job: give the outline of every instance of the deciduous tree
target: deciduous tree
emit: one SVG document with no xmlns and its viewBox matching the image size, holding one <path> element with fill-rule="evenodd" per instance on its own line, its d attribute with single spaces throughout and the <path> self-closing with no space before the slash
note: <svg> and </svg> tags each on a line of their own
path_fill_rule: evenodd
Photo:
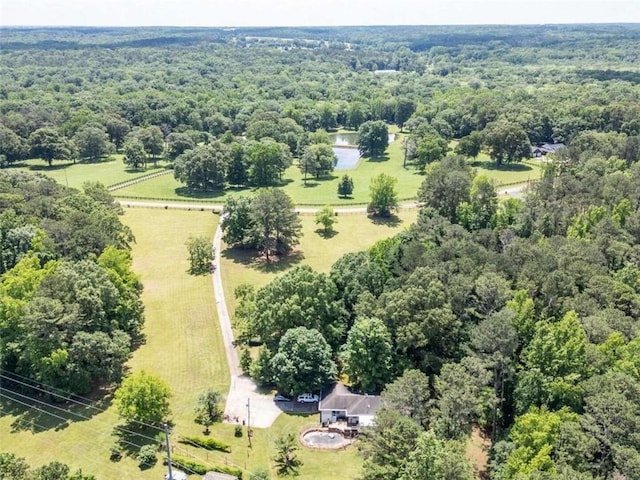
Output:
<svg viewBox="0 0 640 480">
<path fill-rule="evenodd" d="M 29 143 L 31 147 L 31 155 L 41 158 L 47 162 L 51 167 L 53 160 L 66 160 L 72 158 L 72 148 L 69 141 L 54 129 L 46 127 L 37 130 L 32 133 L 29 138 Z"/>
<path fill-rule="evenodd" d="M 375 215 L 386 217 L 390 216 L 392 211 L 396 209 L 398 205 L 398 196 L 395 187 L 398 179 L 382 173 L 372 179 L 370 186 L 370 194 L 371 200 L 367 209 Z"/>
<path fill-rule="evenodd" d="M 315 214 L 315 223 L 322 225 L 324 234 L 327 235 L 334 231 L 333 226 L 336 222 L 335 213 L 331 206 L 325 206 Z"/>
<path fill-rule="evenodd" d="M 504 121 L 500 121 L 486 126 L 485 144 L 489 147 L 491 159 L 495 161 L 498 166 L 507 163 L 519 162 L 524 158 L 530 157 L 531 153 L 530 147 L 531 147 L 527 134 L 519 125 Z"/>
<path fill-rule="evenodd" d="M 297 266 L 259 290 L 255 297 L 255 312 L 250 321 L 251 325 L 250 329 L 274 351 L 283 335 L 289 330 L 296 327 L 305 326 L 319 330 L 332 347 L 337 348 L 344 334 L 347 315 L 339 298 L 336 287 L 326 274 L 313 271 L 309 266 Z"/>
<path fill-rule="evenodd" d="M 205 427 L 205 434 L 209 434 L 209 427 L 213 424 L 222 420 L 223 410 L 220 405 L 222 400 L 220 393 L 212 389 L 209 389 L 200 395 L 195 410 L 195 422 Z"/>
<path fill-rule="evenodd" d="M 170 413 L 169 399 L 171 395 L 168 384 L 162 378 L 140 371 L 127 377 L 114 395 L 114 400 L 120 417 L 129 422 L 160 423 L 164 421 Z"/>
<path fill-rule="evenodd" d="M 388 129 L 386 124 L 382 121 L 369 121 L 362 124 L 358 129 L 358 147 L 361 155 L 367 157 L 378 157 L 383 155 L 388 145 Z"/>
<path fill-rule="evenodd" d="M 123 149 L 124 153 L 124 157 L 123 159 L 124 163 L 132 168 L 137 169 L 144 167 L 146 163 L 146 158 L 144 146 L 140 140 L 136 138 L 130 138 L 125 141 Z"/>
<path fill-rule="evenodd" d="M 255 196 L 252 201 L 250 218 L 253 224 L 251 235 L 255 245 L 265 256 L 268 263 L 271 258 L 272 254 L 286 254 L 290 252 L 293 246 L 297 244 L 301 231 L 301 224 L 290 198 L 281 189 L 264 189 Z"/>
<path fill-rule="evenodd" d="M 472 465 L 466 455 L 463 442 L 445 441 L 438 438 L 432 430 L 420 434 L 413 451 L 409 452 L 408 457 L 401 469 L 399 480 L 474 480 Z"/>
<path fill-rule="evenodd" d="M 336 366 L 333 361 L 331 348 L 318 330 L 304 327 L 296 327 L 288 330 L 279 342 L 278 351 L 271 360 L 271 368 L 274 376 L 274 380 L 279 389 L 289 394 L 295 395 L 305 392 L 315 392 L 336 378 L 337 374 Z"/>
<path fill-rule="evenodd" d="M 115 149 L 114 145 L 109 142 L 109 138 L 107 133 L 104 129 L 97 126 L 93 126 L 89 125 L 80 129 L 76 134 L 74 138 L 75 143 L 78 148 L 79 158 L 88 158 L 95 162 L 102 156 L 114 151 Z"/>
<path fill-rule="evenodd" d="M 349 376 L 350 382 L 367 392 L 378 393 L 390 379 L 392 371 L 392 346 L 389 333 L 383 322 L 376 318 L 364 318 L 357 319 L 349 331 L 346 342 L 340 355 L 345 373 Z"/>
<path fill-rule="evenodd" d="M 201 275 L 209 272 L 214 258 L 214 254 L 212 248 L 211 241 L 202 235 L 197 237 L 189 237 L 186 244 L 189 255 L 189 272 L 193 275 Z"/>
</svg>

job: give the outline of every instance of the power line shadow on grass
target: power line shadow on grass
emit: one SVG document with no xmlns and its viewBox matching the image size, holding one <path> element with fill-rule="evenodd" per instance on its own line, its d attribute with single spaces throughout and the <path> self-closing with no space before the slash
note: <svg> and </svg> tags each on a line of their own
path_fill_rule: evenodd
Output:
<svg viewBox="0 0 640 480">
<path fill-rule="evenodd" d="M 141 448 L 147 445 L 151 445 L 157 448 L 163 446 L 164 434 L 160 433 L 159 429 L 152 426 L 141 426 L 137 424 L 129 423 L 115 427 L 112 434 L 115 439 L 114 449 L 112 451 L 112 461 L 119 461 L 122 456 L 127 456 L 133 458 L 137 458 Z M 152 467 L 153 464 L 146 463 L 141 461 L 140 466 L 142 470 Z"/>
<path fill-rule="evenodd" d="M 26 431 L 36 434 L 50 430 L 60 431 L 69 426 L 70 422 L 64 419 L 60 419 L 48 414 L 49 409 L 43 408 L 44 412 L 33 410 L 28 407 L 3 398 L 0 402 L 0 408 L 2 411 L 2 416 L 8 415 L 14 417 L 11 427 L 11 433 L 16 433 Z"/>
<path fill-rule="evenodd" d="M 105 397 L 99 401 L 92 404 L 71 401 L 52 401 L 45 396 L 27 389 L 20 391 L 11 391 L 3 388 L 0 400 L 0 414 L 16 417 L 11 425 L 11 432 L 27 431 L 38 433 L 50 430 L 60 431 L 66 428 L 75 422 L 90 420 L 95 415 L 108 408 L 111 401 L 111 396 Z"/>
</svg>

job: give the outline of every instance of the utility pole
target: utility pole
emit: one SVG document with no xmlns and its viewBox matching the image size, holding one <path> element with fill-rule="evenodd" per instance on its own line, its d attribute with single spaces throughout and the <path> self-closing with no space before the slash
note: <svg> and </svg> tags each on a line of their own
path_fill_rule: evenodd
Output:
<svg viewBox="0 0 640 480">
<path fill-rule="evenodd" d="M 248 398 L 247 401 L 247 414 L 248 418 L 247 423 L 247 435 L 249 443 L 249 448 L 252 448 L 252 442 L 251 438 L 252 434 L 251 429 L 250 405 L 250 398 Z"/>
<path fill-rule="evenodd" d="M 174 480 L 174 478 L 172 472 L 171 454 L 171 450 L 169 438 L 169 432 L 167 423 L 164 423 L 164 428 L 166 447 L 167 452 L 168 468 L 169 480 Z"/>
</svg>

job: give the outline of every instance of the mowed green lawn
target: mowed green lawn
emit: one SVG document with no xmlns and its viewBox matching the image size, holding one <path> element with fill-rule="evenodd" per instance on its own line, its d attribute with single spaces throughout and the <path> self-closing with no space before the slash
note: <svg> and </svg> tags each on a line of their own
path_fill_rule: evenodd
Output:
<svg viewBox="0 0 640 480">
<path fill-rule="evenodd" d="M 167 162 L 158 162 L 156 167 L 150 162 L 145 170 L 131 170 L 122 162 L 123 154 L 111 155 L 110 160 L 104 159 L 99 162 L 79 162 L 75 164 L 65 161 L 54 161 L 51 167 L 44 161 L 40 159 L 29 159 L 14 165 L 8 170 L 22 170 L 46 175 L 54 179 L 60 184 L 75 188 L 81 188 L 86 181 L 98 181 L 107 186 L 137 178 L 164 169 Z"/>
<path fill-rule="evenodd" d="M 346 171 L 336 171 L 325 177 L 318 179 L 309 177 L 305 183 L 300 169 L 294 164 L 284 174 L 282 187 L 297 205 L 332 205 L 336 207 L 358 204 L 363 205 L 369 203 L 369 186 L 372 178 L 382 173 L 396 177 L 400 201 L 414 200 L 424 176 L 411 166 L 403 168 L 402 134 L 396 133 L 396 140 L 390 144 L 384 157 L 370 159 L 362 158 L 355 169 Z M 22 162 L 10 168 L 42 173 L 53 178 L 61 184 L 79 189 L 85 181 L 99 181 L 107 186 L 133 179 L 166 168 L 168 162 L 158 162 L 157 167 L 150 163 L 145 171 L 126 169 L 122 161 L 122 154 L 112 155 L 112 159 L 95 163 L 85 162 L 74 164 L 70 162 L 55 162 L 50 168 L 43 160 L 35 159 Z M 251 195 L 255 189 L 229 189 L 222 192 L 195 192 L 189 190 L 169 173 L 164 175 L 117 190 L 114 194 L 122 198 L 132 198 L 166 200 L 186 200 L 221 204 L 230 196 Z M 541 174 L 540 161 L 529 159 L 522 162 L 497 168 L 485 153 L 481 153 L 471 164 L 478 174 L 485 174 L 495 180 L 496 186 L 521 183 L 539 179 Z M 337 194 L 338 183 L 345 173 L 354 180 L 354 193 L 348 198 L 340 198 Z M 451 141 L 451 149 L 455 148 L 456 142 Z"/>
<path fill-rule="evenodd" d="M 234 437 L 234 425 L 220 424 L 211 427 L 211 436 L 221 440 L 231 445 L 231 453 L 211 452 L 204 452 L 198 449 L 180 444 L 176 450 L 176 454 L 182 455 L 186 453 L 191 454 L 201 459 L 232 465 L 252 473 L 259 468 L 263 468 L 270 472 L 272 479 L 288 477 L 278 477 L 272 460 L 276 453 L 275 444 L 276 440 L 283 435 L 293 433 L 296 437 L 307 427 L 317 427 L 319 423 L 319 415 L 289 415 L 281 414 L 273 425 L 268 429 L 254 429 L 254 435 L 252 439 L 252 448 L 248 444 L 245 427 L 242 438 Z M 300 480 L 330 480 L 339 479 L 352 480 L 358 478 L 361 473 L 362 463 L 362 458 L 358 455 L 357 446 L 353 445 L 343 450 L 333 451 L 324 451 L 309 449 L 299 445 L 296 455 L 302 460 L 303 464 L 299 470 L 299 475 L 293 478 Z M 248 474 L 242 478 L 247 479 Z"/>
<path fill-rule="evenodd" d="M 147 342 L 135 351 L 129 365 L 133 371 L 145 370 L 161 376 L 168 382 L 173 393 L 171 405 L 176 435 L 197 434 L 201 430 L 192 420 L 196 399 L 203 390 L 212 387 L 224 392 L 229 388 L 229 377 L 215 311 L 215 304 L 210 276 L 193 277 L 187 274 L 187 255 L 184 243 L 190 235 L 204 235 L 212 237 L 218 218 L 210 213 L 168 210 L 128 209 L 123 217 L 123 222 L 131 227 L 136 238 L 133 250 L 135 272 L 140 274 L 145 287 L 143 298 L 146 316 L 145 333 Z M 162 479 L 162 465 L 141 472 L 136 460 L 126 458 L 116 463 L 109 460 L 110 448 L 115 442 L 112 432 L 118 421 L 114 408 L 107 402 L 103 407 L 108 407 L 105 412 L 82 421 L 53 408 L 54 415 L 73 418 L 77 421 L 66 423 L 50 415 L 24 411 L 15 404 L 5 402 L 0 404 L 3 413 L 0 417 L 0 451 L 10 451 L 26 458 L 30 464 L 36 466 L 49 461 L 58 460 L 95 475 L 99 479 L 131 478 L 142 479 Z M 95 412 L 81 411 L 84 416 Z"/>
<path fill-rule="evenodd" d="M 315 215 L 301 215 L 303 237 L 300 238 L 300 243 L 292 254 L 282 260 L 267 264 L 253 252 L 227 248 L 222 250 L 222 273 L 226 300 L 231 315 L 235 310 L 235 299 L 233 294 L 236 287 L 243 283 L 250 283 L 259 288 L 297 264 L 306 264 L 318 271 L 328 273 L 333 263 L 346 253 L 365 250 L 379 240 L 392 236 L 406 228 L 416 220 L 417 209 L 401 209 L 396 217 L 388 221 L 373 220 L 364 214 L 343 214 L 338 216 L 334 227 L 336 235 L 326 238 L 315 231 L 320 227 L 315 222 Z"/>
</svg>

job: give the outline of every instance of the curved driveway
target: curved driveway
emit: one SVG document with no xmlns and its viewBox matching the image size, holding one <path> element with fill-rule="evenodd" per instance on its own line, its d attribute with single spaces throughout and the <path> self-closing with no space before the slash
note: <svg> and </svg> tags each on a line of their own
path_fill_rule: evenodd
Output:
<svg viewBox="0 0 640 480">
<path fill-rule="evenodd" d="M 241 424 L 248 421 L 249 413 L 251 418 L 251 425 L 258 428 L 269 428 L 281 412 L 297 409 L 295 405 L 285 402 L 275 403 L 270 393 L 265 394 L 259 392 L 256 385 L 248 376 L 243 374 L 239 364 L 239 357 L 234 338 L 231 322 L 226 303 L 221 273 L 221 266 L 220 257 L 222 238 L 222 226 L 218 225 L 213 240 L 213 247 L 215 254 L 212 281 L 216 303 L 216 307 L 224 344 L 226 356 L 231 378 L 230 389 L 226 398 L 225 413 L 231 422 Z M 175 202 L 159 202 L 129 201 L 125 199 L 119 201 L 123 207 L 140 207 L 166 209 L 200 210 L 218 213 L 222 210 L 222 205 Z M 501 195 L 519 196 L 527 185 L 523 185 L 511 187 L 498 192 Z M 339 213 L 366 213 L 366 207 L 349 207 L 334 209 Z M 296 211 L 301 214 L 314 214 L 319 208 L 297 208 Z M 417 203 L 406 203 L 399 208 L 417 208 Z"/>
</svg>

